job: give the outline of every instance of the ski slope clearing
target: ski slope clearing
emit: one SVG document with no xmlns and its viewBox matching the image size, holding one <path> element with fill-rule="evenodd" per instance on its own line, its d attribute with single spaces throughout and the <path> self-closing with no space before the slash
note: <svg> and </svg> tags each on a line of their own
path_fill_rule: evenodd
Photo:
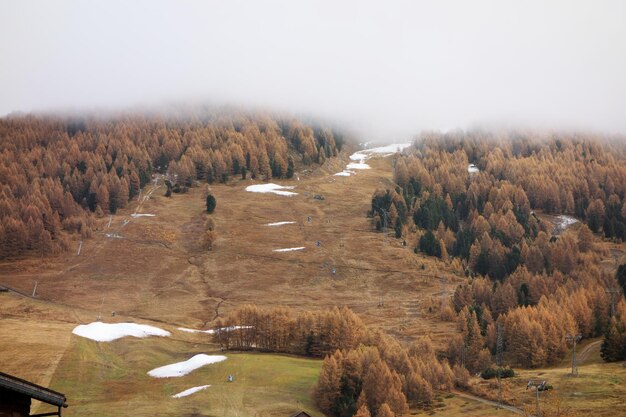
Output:
<svg viewBox="0 0 626 417">
<path fill-rule="evenodd" d="M 188 396 L 197 392 L 205 389 L 211 386 L 212 385 L 202 385 L 204 386 L 199 386 L 190 388 L 186 390 L 172 396 L 172 398 L 179 398 L 183 397 Z"/>
<path fill-rule="evenodd" d="M 222 355 L 215 355 L 199 354 L 194 356 L 186 361 L 176 363 L 156 368 L 148 372 L 149 375 L 156 378 L 180 377 L 188 374 L 198 368 L 211 364 L 221 362 L 227 359 L 227 357 Z"/>
<path fill-rule="evenodd" d="M 253 185 L 246 187 L 246 191 L 250 192 L 263 193 L 271 193 L 284 196 L 293 196 L 298 194 L 290 191 L 283 191 L 285 190 L 294 189 L 296 186 L 282 186 L 277 184 L 271 183 L 261 184 Z"/>
<path fill-rule="evenodd" d="M 151 336 L 156 336 L 165 337 L 170 336 L 169 332 L 153 326 L 130 323 L 112 323 L 94 322 L 86 325 L 80 325 L 74 328 L 72 333 L 79 336 L 101 342 L 110 342 L 128 336 L 143 338 Z"/>
<path fill-rule="evenodd" d="M 293 247 L 295 248 L 290 248 L 274 249 L 273 252 L 286 252 L 303 250 L 306 248 L 304 247 Z"/>
<path fill-rule="evenodd" d="M 280 221 L 282 222 L 267 223 L 266 226 L 270 226 L 270 227 L 286 225 L 290 224 L 294 224 L 297 222 L 293 221 Z"/>
</svg>

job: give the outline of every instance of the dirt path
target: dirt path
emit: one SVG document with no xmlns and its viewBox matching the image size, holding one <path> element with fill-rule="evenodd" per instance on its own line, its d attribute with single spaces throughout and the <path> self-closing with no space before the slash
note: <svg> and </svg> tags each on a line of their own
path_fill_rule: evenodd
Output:
<svg viewBox="0 0 626 417">
<path fill-rule="evenodd" d="M 588 345 L 578 354 L 577 359 L 577 363 L 578 365 L 582 365 L 588 358 L 592 351 L 594 349 L 602 343 L 602 339 L 597 341 L 593 342 Z"/>
<path fill-rule="evenodd" d="M 497 402 L 486 399 L 469 394 L 455 390 L 451 392 L 461 398 L 462 398 L 483 403 L 494 407 L 498 407 L 509 411 L 516 414 L 522 415 L 525 413 L 520 409 L 513 406 L 502 404 L 497 403 Z"/>
</svg>

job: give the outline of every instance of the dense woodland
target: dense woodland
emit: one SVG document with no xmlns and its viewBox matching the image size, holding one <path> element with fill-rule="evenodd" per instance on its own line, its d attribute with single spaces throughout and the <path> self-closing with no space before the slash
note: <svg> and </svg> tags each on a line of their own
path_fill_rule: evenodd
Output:
<svg viewBox="0 0 626 417">
<path fill-rule="evenodd" d="M 290 118 L 280 118 L 269 115 L 236 113 L 231 111 L 195 110 L 180 116 L 157 114 L 124 114 L 105 118 L 93 116 L 70 117 L 52 116 L 10 116 L 0 120 L 0 259 L 28 254 L 47 255 L 65 250 L 73 233 L 87 238 L 92 232 L 94 218 L 117 211 L 127 205 L 151 179 L 153 174 L 164 174 L 175 191 L 192 186 L 196 181 L 227 182 L 231 176 L 248 177 L 266 180 L 293 176 L 296 165 L 319 163 L 339 152 L 344 136 L 327 128 L 309 124 Z"/>
<path fill-rule="evenodd" d="M 491 362 L 495 353 L 498 323 L 502 327 L 504 356 L 512 364 L 531 367 L 553 364 L 562 358 L 568 349 L 565 335 L 580 334 L 584 337 L 600 336 L 610 331 L 614 340 L 623 340 L 623 315 L 611 318 L 611 300 L 605 289 L 618 287 L 616 277 L 599 266 L 601 258 L 606 255 L 596 242 L 598 238 L 622 242 L 626 237 L 626 143 L 622 140 L 601 140 L 593 137 L 558 135 L 543 137 L 510 133 L 499 135 L 482 132 L 457 132 L 449 134 L 423 134 L 406 153 L 396 158 L 394 168 L 395 189 L 379 190 L 374 193 L 370 215 L 377 229 L 395 229 L 396 237 L 417 236 L 415 251 L 460 263 L 470 278 L 467 283 L 458 287 L 450 305 L 442 305 L 442 316 L 458 321 L 460 335 L 450 343 L 448 355 L 452 363 L 461 363 L 472 372 L 484 370 Z M 540 213 L 572 215 L 583 222 L 564 232 L 541 220 Z M 475 164 L 479 172 L 469 172 L 468 164 Z"/>
</svg>

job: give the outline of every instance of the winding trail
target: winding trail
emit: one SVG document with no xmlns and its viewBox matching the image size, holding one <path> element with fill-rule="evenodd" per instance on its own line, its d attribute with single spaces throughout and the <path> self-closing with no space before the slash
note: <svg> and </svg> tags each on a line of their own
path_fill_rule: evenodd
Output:
<svg viewBox="0 0 626 417">
<path fill-rule="evenodd" d="M 577 365 L 582 365 L 589 357 L 593 349 L 594 349 L 602 343 L 602 339 L 597 341 L 593 342 L 586 346 L 577 356 Z"/>
<path fill-rule="evenodd" d="M 500 403 L 476 396 L 459 391 L 453 389 L 452 393 L 458 397 L 470 400 L 475 401 L 498 408 L 504 409 L 516 414 L 524 415 L 524 411 L 516 407 L 504 404 L 500 404 Z"/>
</svg>

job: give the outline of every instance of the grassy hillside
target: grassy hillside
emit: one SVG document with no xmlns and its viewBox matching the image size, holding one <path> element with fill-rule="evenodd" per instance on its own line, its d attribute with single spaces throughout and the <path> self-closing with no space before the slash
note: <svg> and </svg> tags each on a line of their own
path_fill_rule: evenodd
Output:
<svg viewBox="0 0 626 417">
<path fill-rule="evenodd" d="M 202 367 L 183 377 L 156 379 L 146 374 L 148 370 L 167 364 L 185 360 L 197 353 L 219 353 L 215 346 L 198 343 L 193 344 L 167 338 L 132 339 L 128 338 L 110 343 L 98 343 L 88 340 L 74 337 L 55 374 L 52 386 L 69 395 L 72 404 L 67 412 L 68 416 L 90 415 L 95 416 L 124 415 L 132 410 L 132 414 L 138 416 L 170 415 L 193 416 L 237 415 L 242 416 L 272 416 L 289 415 L 300 409 L 306 409 L 316 416 L 310 395 L 319 373 L 319 361 L 275 355 L 228 353 L 226 361 Z M 212 386 L 187 397 L 175 398 L 171 396 L 189 388 L 203 385 Z M 227 382 L 227 376 L 233 374 L 235 382 Z M 83 365 L 77 373 L 77 362 Z"/>
<path fill-rule="evenodd" d="M 391 186 L 391 159 L 368 160 L 372 168 L 346 178 L 331 175 L 344 169 L 347 158 L 332 158 L 313 172 L 300 172 L 293 180 L 274 182 L 295 187 L 293 197 L 245 192 L 245 187 L 257 182 L 237 180 L 209 187 L 218 200 L 214 217 L 218 237 L 214 250 L 206 251 L 200 245 L 204 229 L 206 184 L 166 199 L 164 185 L 150 186 L 141 194 L 153 193 L 113 216 L 100 219 L 95 236 L 83 242 L 80 256 L 76 251 L 48 259 L 29 259 L 0 263 L 0 283 L 31 293 L 34 279 L 38 281 L 37 301 L 0 292 L 0 351 L 3 355 L 2 370 L 67 393 L 70 406 L 63 415 L 132 415 L 223 416 L 288 415 L 301 407 L 317 416 L 310 394 L 321 366 L 319 361 L 275 355 L 228 353 L 229 360 L 202 368 L 182 378 L 156 380 L 145 373 L 153 368 L 186 359 L 197 353 L 216 353 L 218 347 L 210 344 L 207 337 L 177 332 L 177 326 L 205 329 L 236 306 L 246 303 L 314 310 L 339 305 L 349 305 L 371 328 L 380 328 L 404 342 L 428 334 L 441 349 L 457 330 L 454 323 L 440 321 L 436 311 L 428 310 L 464 280 L 461 273 L 450 264 L 412 253 L 415 241 L 403 246 L 401 241 L 374 231 L 366 217 L 373 189 Z M 566 377 L 567 365 L 541 371 L 572 405 L 602 415 L 611 414 L 623 393 L 625 367 L 598 362 L 597 352 L 589 355 L 577 379 Z M 172 332 L 172 338 L 125 339 L 101 344 L 71 335 L 73 326 L 94 321 L 99 317 L 104 321 L 133 321 L 152 324 Z M 442 394 L 431 413 L 438 415 L 493 416 L 511 414 L 484 403 Z M 524 403 L 533 401 L 524 381 L 538 371 L 523 371 L 511 382 L 510 393 Z M 186 398 L 174 399 L 170 396 L 193 386 L 208 384 L 213 386 Z M 278 253 L 272 249 L 306 246 L 303 251 Z M 269 228 L 266 223 L 292 220 L 295 224 Z M 134 212 L 156 215 L 152 217 L 131 217 Z M 235 375 L 235 383 L 225 382 L 228 374 Z"/>
</svg>

